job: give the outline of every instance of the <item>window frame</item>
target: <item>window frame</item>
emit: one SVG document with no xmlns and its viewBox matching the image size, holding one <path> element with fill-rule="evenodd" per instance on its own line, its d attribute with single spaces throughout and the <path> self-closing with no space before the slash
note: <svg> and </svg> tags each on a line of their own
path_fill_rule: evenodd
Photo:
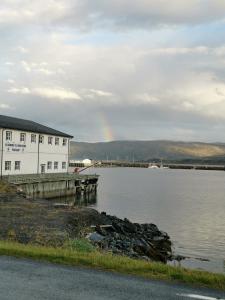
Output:
<svg viewBox="0 0 225 300">
<path fill-rule="evenodd" d="M 58 161 L 54 161 L 54 170 L 58 170 L 58 166 L 59 167 Z"/>
<path fill-rule="evenodd" d="M 65 170 L 67 166 L 67 163 L 66 162 L 62 162 L 62 169 Z"/>
<path fill-rule="evenodd" d="M 47 164 L 47 170 L 52 170 L 52 161 L 48 161 Z"/>
<path fill-rule="evenodd" d="M 67 138 L 63 138 L 63 143 L 62 144 L 63 146 L 67 146 Z"/>
<path fill-rule="evenodd" d="M 39 144 L 44 144 L 44 135 L 39 135 Z"/>
<path fill-rule="evenodd" d="M 35 134 L 31 134 L 31 143 L 36 143 L 36 142 L 37 138 L 36 140 L 37 135 Z"/>
<path fill-rule="evenodd" d="M 22 132 L 20 134 L 20 142 L 24 142 L 25 144 L 26 140 L 26 133 Z M 22 139 L 22 137 L 23 137 L 23 138 Z"/>
<path fill-rule="evenodd" d="M 12 131 L 7 130 L 5 133 L 6 133 L 5 136 L 6 141 L 12 141 Z M 9 139 L 8 137 L 9 134 Z"/>
<path fill-rule="evenodd" d="M 21 170 L 21 161 L 15 161 L 14 168 L 14 170 L 19 171 Z"/>
<path fill-rule="evenodd" d="M 5 171 L 11 171 L 12 163 L 11 161 L 5 161 Z M 8 164 L 8 169 L 7 166 L 7 162 Z"/>
<path fill-rule="evenodd" d="M 52 145 L 53 143 L 53 137 L 49 136 L 48 137 L 48 145 Z"/>
<path fill-rule="evenodd" d="M 55 145 L 57 145 L 58 147 L 59 143 L 59 137 L 55 137 Z"/>
</svg>

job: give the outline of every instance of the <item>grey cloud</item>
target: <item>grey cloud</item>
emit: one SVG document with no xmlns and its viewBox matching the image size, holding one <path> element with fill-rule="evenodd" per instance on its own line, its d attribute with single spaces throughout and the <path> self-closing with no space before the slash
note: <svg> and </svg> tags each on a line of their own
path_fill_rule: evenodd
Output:
<svg viewBox="0 0 225 300">
<path fill-rule="evenodd" d="M 155 31 L 159 37 L 156 41 L 150 32 L 143 41 L 139 33 L 132 31 L 132 37 L 125 37 L 108 46 L 102 38 L 99 44 L 92 43 L 93 37 L 89 40 L 90 33 L 78 34 L 79 30 L 89 30 L 104 25 L 104 30 L 118 29 L 149 28 L 165 25 L 191 24 L 221 20 L 224 15 L 224 5 L 222 1 L 208 1 L 209 10 L 202 6 L 204 1 L 191 0 L 187 1 L 172 1 L 174 5 L 168 6 L 168 1 L 86 1 L 57 1 L 59 6 L 53 9 L 54 0 L 33 2 L 27 0 L 0 2 L 4 9 L 18 10 L 16 14 L 12 13 L 10 18 L 4 17 L 0 22 L 0 32 L 2 40 L 0 62 L 0 113 L 31 119 L 67 132 L 73 134 L 76 140 L 89 141 L 105 140 L 104 127 L 111 128 L 115 138 L 124 139 L 184 139 L 219 140 L 224 141 L 225 119 L 224 113 L 225 109 L 225 46 L 221 38 L 216 47 L 205 34 L 203 42 L 193 41 L 190 36 L 184 36 L 180 43 L 174 42 L 181 37 L 173 32 L 172 37 L 161 30 Z M 185 37 L 189 40 L 184 42 Z"/>
<path fill-rule="evenodd" d="M 121 136 L 121 132 L 127 130 L 127 137 L 140 134 L 140 138 L 147 136 L 147 128 L 156 129 L 164 126 L 164 132 L 170 128 L 179 127 L 185 130 L 203 125 L 207 128 L 214 124 L 216 119 L 223 119 L 224 102 L 217 104 L 217 99 L 222 100 L 224 85 L 218 74 L 216 78 L 210 75 L 211 69 L 209 62 L 217 67 L 220 63 L 220 59 L 214 54 L 220 49 L 204 49 L 204 56 L 197 48 L 184 49 L 156 49 L 134 49 L 121 46 L 101 49 L 95 47 L 58 45 L 54 45 L 54 52 L 50 41 L 39 55 L 39 61 L 48 61 L 48 67 L 52 68 L 59 61 L 70 61 L 70 64 L 65 66 L 66 76 L 57 74 L 54 78 L 48 78 L 32 73 L 32 81 L 27 80 L 26 70 L 21 71 L 20 63 L 13 68 L 9 77 L 16 78 L 14 83 L 7 83 L 4 89 L 13 92 L 4 96 L 15 108 L 15 112 L 24 116 L 34 118 L 42 122 L 48 121 L 52 124 L 61 125 L 70 131 L 79 132 L 80 138 L 92 139 L 94 131 L 99 133 L 101 125 L 98 121 L 98 114 L 102 112 L 109 118 L 109 122 L 116 132 L 114 136 Z M 79 102 L 65 104 L 57 102 L 56 93 L 52 101 L 27 91 L 35 91 L 41 87 L 43 91 L 51 89 L 60 82 L 64 92 L 71 89 L 83 99 Z M 32 47 L 26 59 L 30 59 L 30 65 L 35 64 Z M 202 99 L 210 91 L 212 98 L 209 103 L 205 106 L 206 99 Z M 209 115 L 212 107 L 215 111 L 215 115 Z M 41 115 L 36 115 L 36 111 L 42 111 Z M 205 66 L 205 70 L 201 71 L 200 67 Z M 179 59 L 182 52 L 182 60 Z M 86 54 L 82 58 L 82 53 Z M 92 97 L 87 97 L 91 93 Z"/>
<path fill-rule="evenodd" d="M 166 0 L 141 0 L 137 1 L 121 0 L 108 1 L 102 0 L 62 0 L 56 1 L 50 0 L 46 1 L 42 0 L 36 1 L 21 0 L 19 1 L 2 1 L 0 9 L 0 26 L 7 26 L 28 24 L 43 25 L 76 26 L 76 29 L 85 30 L 89 30 L 98 27 L 105 26 L 109 28 L 125 28 L 128 30 L 132 28 L 141 28 L 150 29 L 156 26 L 187 24 L 198 24 L 221 20 L 225 18 L 225 3 L 220 0 L 210 0 L 206 1 L 192 0 L 184 0 L 186 1 L 174 0 L 169 2 Z"/>
</svg>

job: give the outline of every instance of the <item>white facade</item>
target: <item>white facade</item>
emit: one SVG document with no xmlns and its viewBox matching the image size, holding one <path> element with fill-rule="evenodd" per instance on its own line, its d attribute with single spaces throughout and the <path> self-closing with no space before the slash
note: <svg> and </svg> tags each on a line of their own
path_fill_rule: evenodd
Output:
<svg viewBox="0 0 225 300">
<path fill-rule="evenodd" d="M 68 172 L 69 152 L 70 137 L 57 136 L 39 133 L 36 132 L 22 131 L 15 129 L 0 129 L 0 150 L 1 156 L 0 160 L 1 176 L 7 175 L 22 174 L 58 173 Z"/>
</svg>

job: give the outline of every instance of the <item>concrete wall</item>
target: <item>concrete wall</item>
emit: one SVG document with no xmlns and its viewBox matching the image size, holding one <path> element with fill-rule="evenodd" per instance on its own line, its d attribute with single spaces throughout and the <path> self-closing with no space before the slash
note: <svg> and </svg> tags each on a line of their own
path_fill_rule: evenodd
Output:
<svg viewBox="0 0 225 300">
<path fill-rule="evenodd" d="M 37 182 L 21 184 L 19 186 L 27 195 L 33 198 L 53 198 L 69 196 L 85 193 L 89 194 L 90 193 L 95 193 L 97 190 L 97 184 L 92 184 L 84 185 L 80 180 L 78 184 L 75 180 L 60 180 L 58 181 L 53 181 Z"/>
<path fill-rule="evenodd" d="M 67 172 L 68 164 L 68 154 L 69 146 L 68 148 L 69 139 L 67 138 L 66 146 L 63 146 L 63 137 L 59 137 L 59 145 L 55 145 L 55 136 L 51 136 L 53 141 L 52 145 L 48 144 L 48 137 L 51 135 L 41 134 L 44 138 L 44 142 L 39 144 L 39 136 L 40 134 L 28 132 L 24 132 L 16 130 L 0 129 L 0 139 L 1 159 L 0 159 L 1 175 L 28 174 L 32 174 L 41 173 L 41 165 L 45 166 L 45 173 L 58 173 Z M 6 131 L 12 131 L 12 140 L 7 142 L 6 138 Z M 5 161 L 11 161 L 11 170 L 5 170 Z M 23 142 L 20 141 L 20 133 L 26 133 L 26 140 Z M 21 161 L 20 170 L 15 170 L 15 161 Z M 36 143 L 31 143 L 31 134 L 36 134 Z M 47 165 L 48 161 L 52 161 L 52 169 L 47 169 Z M 58 169 L 54 169 L 54 162 L 58 162 Z M 62 162 L 66 162 L 66 167 L 64 170 L 62 167 Z M 1 165 L 2 160 L 2 167 Z"/>
</svg>

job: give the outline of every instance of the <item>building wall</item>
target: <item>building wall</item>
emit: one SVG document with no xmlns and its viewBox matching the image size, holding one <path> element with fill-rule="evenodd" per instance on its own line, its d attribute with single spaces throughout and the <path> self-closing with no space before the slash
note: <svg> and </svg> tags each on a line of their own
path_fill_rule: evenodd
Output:
<svg viewBox="0 0 225 300">
<path fill-rule="evenodd" d="M 68 145 L 70 139 L 66 138 L 66 146 L 63 145 L 63 137 L 57 137 L 44 134 L 33 133 L 29 132 L 24 132 L 16 130 L 0 129 L 0 141 L 1 157 L 0 161 L 1 173 L 2 175 L 25 174 L 32 174 L 41 173 L 42 169 L 42 164 L 45 170 L 45 173 L 56 173 L 67 172 L 68 164 Z M 12 140 L 10 141 L 6 140 L 6 131 L 12 131 Z M 5 161 L 11 162 L 11 170 L 5 170 Z M 20 160 L 20 170 L 15 170 L 15 162 Z M 21 132 L 26 134 L 25 141 L 20 141 L 20 136 Z M 31 134 L 36 135 L 36 142 L 31 142 Z M 39 138 L 40 134 L 44 138 L 43 143 L 39 143 Z M 52 144 L 48 144 L 48 137 L 52 137 Z M 55 145 L 55 138 L 59 138 L 59 145 Z M 48 170 L 48 162 L 52 162 L 52 168 Z M 54 170 L 54 162 L 58 162 L 58 168 Z M 66 162 L 65 170 L 62 167 L 62 162 Z"/>
</svg>

